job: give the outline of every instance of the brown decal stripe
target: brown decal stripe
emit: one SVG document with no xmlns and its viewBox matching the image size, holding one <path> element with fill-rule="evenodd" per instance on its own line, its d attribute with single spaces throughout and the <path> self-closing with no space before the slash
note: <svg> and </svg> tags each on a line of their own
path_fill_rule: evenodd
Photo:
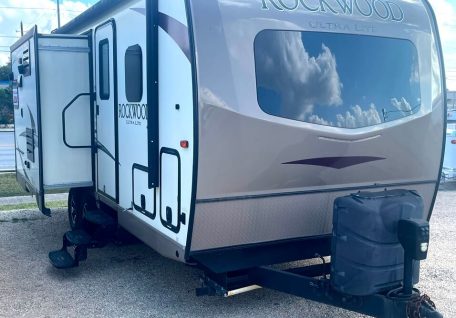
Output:
<svg viewBox="0 0 456 318">
<path fill-rule="evenodd" d="M 163 30 L 169 34 L 171 38 L 175 41 L 185 55 L 190 62 L 191 60 L 190 45 L 189 41 L 188 28 L 180 22 L 173 18 L 163 13 L 159 12 L 159 25 Z"/>
<path fill-rule="evenodd" d="M 348 167 L 374 161 L 384 160 L 387 158 L 368 156 L 348 156 L 346 157 L 325 157 L 306 159 L 295 161 L 283 163 L 289 165 L 309 165 L 327 167 L 338 169 L 342 169 Z"/>
<path fill-rule="evenodd" d="M 177 20 L 159 11 L 159 25 L 176 43 L 178 45 L 189 61 L 191 61 L 191 54 L 188 30 L 187 26 L 186 26 Z M 135 11 L 146 16 L 146 12 L 145 8 L 131 8 L 131 10 Z"/>
</svg>

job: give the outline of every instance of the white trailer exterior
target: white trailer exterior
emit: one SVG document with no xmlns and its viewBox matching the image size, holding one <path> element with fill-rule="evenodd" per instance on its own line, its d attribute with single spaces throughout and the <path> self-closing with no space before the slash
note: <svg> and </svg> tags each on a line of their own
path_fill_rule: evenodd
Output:
<svg viewBox="0 0 456 318">
<path fill-rule="evenodd" d="M 430 218 L 438 186 L 445 140 L 445 88 L 440 43 L 431 8 L 426 1 L 362 1 L 196 0 L 104 0 L 51 35 L 40 35 L 36 27 L 12 47 L 12 66 L 18 93 L 18 102 L 15 111 L 18 180 L 30 191 L 38 194 L 40 209 L 47 214 L 43 194 L 49 190 L 81 188 L 101 206 L 111 210 L 120 225 L 165 256 L 182 262 L 199 263 L 215 272 L 228 272 L 254 266 L 308 258 L 329 252 L 334 198 L 362 190 L 405 189 L 417 191 L 424 200 L 423 220 Z M 367 65 L 370 57 L 358 55 L 359 59 L 351 65 L 347 62 L 338 39 L 352 44 L 355 53 L 373 44 L 386 51 L 374 62 L 389 70 L 367 77 L 353 65 L 361 61 Z M 336 70 L 338 82 L 332 88 L 336 95 L 332 100 L 311 93 L 327 86 L 324 77 L 315 76 L 318 69 L 330 72 Z M 286 51 L 289 61 L 303 61 L 315 74 L 309 74 L 298 66 L 273 69 L 283 61 L 275 59 L 276 47 Z M 403 89 L 407 98 L 380 87 L 395 78 L 405 79 L 392 85 Z M 372 92 L 359 92 L 355 84 L 371 83 Z M 267 77 L 271 74 L 291 75 L 284 83 Z M 282 92 L 296 82 L 307 95 L 290 88 L 290 96 Z M 407 64 L 407 75 L 390 65 Z M 303 111 L 300 118 L 289 105 L 299 105 Z M 27 151 L 27 141 L 33 142 L 33 161 Z M 404 61 L 393 61 L 398 52 L 406 56 Z M 354 81 L 341 81 L 351 70 Z M 344 104 L 348 91 L 352 91 L 352 102 Z M 319 104 L 329 106 L 319 113 Z M 312 81 L 300 78 L 305 73 Z M 281 102 L 273 103 L 278 94 Z M 329 114 L 338 107 L 343 110 Z M 400 46 L 404 51 L 392 51 Z"/>
<path fill-rule="evenodd" d="M 168 256 L 184 260 L 192 193 L 194 143 L 193 74 L 188 51 L 184 53 L 171 36 L 161 29 L 159 33 L 160 43 L 160 68 L 169 71 L 161 72 L 156 81 L 160 81 L 159 103 L 170 106 L 155 112 L 159 119 L 155 134 L 160 135 L 159 153 L 153 159 L 149 159 L 147 119 L 148 113 L 148 82 L 145 1 L 102 1 L 99 5 L 112 11 L 98 16 L 99 21 L 83 24 L 70 35 L 40 35 L 36 27 L 12 48 L 13 70 L 15 81 L 22 81 L 23 85 L 17 87 L 19 102 L 15 111 L 16 127 L 18 179 L 27 189 L 37 194 L 41 211 L 50 214 L 44 203 L 44 193 L 52 190 L 95 187 L 97 197 L 119 213 L 119 222 L 146 241 L 160 242 L 147 232 L 153 228 L 166 244 L 177 245 L 172 250 L 166 247 Z M 164 1 L 161 5 L 161 17 L 171 18 L 174 27 L 185 29 L 188 25 L 185 1 L 178 4 Z M 160 170 L 154 173 L 167 176 L 160 180 L 160 187 L 149 187 L 149 160 L 160 160 Z M 25 129 L 34 127 L 34 161 L 27 159 Z M 29 46 L 31 76 L 20 74 L 18 68 L 20 62 Z M 134 86 L 125 79 L 135 75 Z M 181 141 L 188 144 L 187 148 L 181 148 Z M 136 73 L 126 74 L 130 69 L 130 65 Z M 33 47 L 38 42 L 38 51 Z M 67 107 L 63 120 L 63 109 Z M 29 104 L 30 112 L 25 108 Z"/>
</svg>

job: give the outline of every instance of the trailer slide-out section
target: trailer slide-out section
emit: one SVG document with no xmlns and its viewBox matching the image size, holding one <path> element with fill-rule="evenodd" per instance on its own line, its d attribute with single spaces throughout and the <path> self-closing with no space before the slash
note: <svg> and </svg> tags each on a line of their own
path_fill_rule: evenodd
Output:
<svg viewBox="0 0 456 318">
<path fill-rule="evenodd" d="M 90 81 L 91 46 L 89 37 L 82 35 L 40 35 L 35 26 L 21 40 L 12 47 L 11 56 L 13 77 L 15 132 L 16 164 L 17 178 L 24 189 L 36 195 L 40 210 L 47 214 L 51 213 L 45 206 L 44 193 L 57 190 L 92 186 L 92 157 L 91 101 L 92 97 Z"/>
</svg>

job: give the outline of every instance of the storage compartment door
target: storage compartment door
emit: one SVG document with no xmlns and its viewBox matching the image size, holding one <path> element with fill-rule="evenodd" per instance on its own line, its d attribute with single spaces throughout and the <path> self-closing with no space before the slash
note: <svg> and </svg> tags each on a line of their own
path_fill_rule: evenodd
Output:
<svg viewBox="0 0 456 318">
<path fill-rule="evenodd" d="M 180 196 L 180 157 L 178 152 L 174 149 L 162 148 L 161 154 L 160 185 L 160 216 L 162 225 L 174 232 L 179 233 L 181 221 Z"/>
</svg>

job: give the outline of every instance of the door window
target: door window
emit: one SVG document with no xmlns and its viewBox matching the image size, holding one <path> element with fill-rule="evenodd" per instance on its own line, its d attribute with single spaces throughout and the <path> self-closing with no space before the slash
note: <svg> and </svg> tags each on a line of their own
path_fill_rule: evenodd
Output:
<svg viewBox="0 0 456 318">
<path fill-rule="evenodd" d="M 108 38 L 99 42 L 99 84 L 100 98 L 103 100 L 109 100 L 110 96 L 110 80 L 109 75 L 110 77 L 109 64 L 110 66 L 109 57 L 109 43 Z"/>
</svg>

